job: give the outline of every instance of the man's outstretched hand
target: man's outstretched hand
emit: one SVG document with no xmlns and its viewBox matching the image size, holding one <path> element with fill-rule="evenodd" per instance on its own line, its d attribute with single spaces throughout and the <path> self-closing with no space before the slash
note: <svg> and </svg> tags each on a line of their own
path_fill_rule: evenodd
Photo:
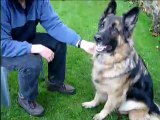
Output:
<svg viewBox="0 0 160 120">
<path fill-rule="evenodd" d="M 51 62 L 54 58 L 54 52 L 48 48 L 40 44 L 34 44 L 36 45 L 32 45 L 31 52 L 32 53 L 37 53 L 41 55 L 41 56 L 47 60 L 47 62 Z M 95 45 L 96 47 L 95 43 L 90 42 L 85 40 L 82 40 L 81 43 L 80 48 L 81 48 L 88 53 L 93 55 L 93 54 L 95 50 Z"/>
<path fill-rule="evenodd" d="M 40 44 L 35 44 L 37 45 L 32 45 L 31 52 L 32 53 L 37 53 L 41 55 L 41 56 L 47 60 L 47 62 L 51 62 L 54 58 L 54 52 L 48 48 Z"/>
<path fill-rule="evenodd" d="M 90 42 L 85 40 L 82 40 L 81 43 L 80 48 L 81 48 L 87 52 L 88 53 L 93 55 L 94 51 L 95 51 L 95 47 L 96 47 L 95 43 Z"/>
</svg>

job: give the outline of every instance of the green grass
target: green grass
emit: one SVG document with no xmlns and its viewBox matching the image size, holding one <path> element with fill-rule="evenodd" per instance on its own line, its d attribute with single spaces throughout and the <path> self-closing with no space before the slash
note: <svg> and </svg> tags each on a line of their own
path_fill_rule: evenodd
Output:
<svg viewBox="0 0 160 120">
<path fill-rule="evenodd" d="M 93 99 L 94 95 L 94 88 L 91 81 L 91 75 L 92 63 L 91 56 L 86 53 L 82 50 L 68 45 L 67 63 L 66 80 L 65 82 L 70 84 L 74 86 L 77 90 L 77 94 L 73 96 L 69 96 L 60 94 L 56 92 L 52 93 L 47 91 L 45 82 L 39 79 L 39 91 L 38 102 L 44 107 L 46 111 L 45 116 L 39 119 L 42 120 L 91 120 L 94 114 L 98 113 L 104 107 L 102 105 L 94 109 L 84 109 L 81 107 L 81 103 L 89 100 Z M 93 41 L 93 37 L 97 30 L 97 26 L 98 20 L 103 11 L 106 6 L 107 2 L 105 1 L 98 1 L 92 0 L 94 1 L 52 1 L 55 10 L 59 15 L 63 22 L 73 29 L 83 37 L 81 38 L 88 40 Z M 138 51 L 145 61 L 154 81 L 154 85 L 155 101 L 160 104 L 160 52 L 156 48 L 157 43 L 160 38 L 155 38 L 151 36 L 149 30 L 151 23 L 151 19 L 141 12 L 139 19 L 135 32 L 134 36 L 135 40 L 135 45 Z M 24 110 L 19 107 L 17 103 L 18 83 L 17 76 L 17 72 L 13 72 L 9 78 L 9 84 L 11 96 L 12 103 L 11 107 L 5 112 L 4 108 L 1 112 L 2 116 L 1 115 L 2 119 L 22 120 L 29 120 L 27 119 L 35 120 L 39 118 L 29 116 Z M 119 0 L 118 5 L 117 14 L 120 15 L 130 9 L 134 5 L 130 5 L 126 2 Z M 112 113 L 107 120 L 117 120 L 117 115 L 114 113 Z M 40 25 L 36 29 L 41 32 L 46 32 Z M 47 66 L 45 62 L 45 71 L 47 77 Z M 123 116 L 123 120 L 127 120 L 127 118 Z"/>
</svg>

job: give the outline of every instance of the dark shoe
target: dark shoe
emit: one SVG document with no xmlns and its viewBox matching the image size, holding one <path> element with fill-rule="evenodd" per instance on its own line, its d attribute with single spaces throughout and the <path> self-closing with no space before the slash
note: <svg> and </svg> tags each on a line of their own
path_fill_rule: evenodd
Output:
<svg viewBox="0 0 160 120">
<path fill-rule="evenodd" d="M 64 94 L 70 94 L 71 95 L 76 94 L 76 90 L 73 86 L 66 84 L 59 85 L 59 86 L 52 83 L 53 82 L 47 81 L 47 89 L 52 92 L 53 91 L 57 91 Z"/>
<path fill-rule="evenodd" d="M 24 109 L 25 109 L 26 112 L 33 116 L 35 116 L 39 117 L 44 115 L 44 108 L 35 101 L 30 101 L 23 99 L 25 98 L 19 97 L 18 100 L 19 105 Z"/>
</svg>

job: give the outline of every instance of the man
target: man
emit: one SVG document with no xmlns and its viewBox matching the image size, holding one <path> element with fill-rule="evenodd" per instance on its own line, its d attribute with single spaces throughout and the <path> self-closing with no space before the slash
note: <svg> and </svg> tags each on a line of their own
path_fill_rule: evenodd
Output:
<svg viewBox="0 0 160 120">
<path fill-rule="evenodd" d="M 66 43 L 71 45 L 76 46 L 81 48 L 87 52 L 90 53 L 94 47 L 94 44 L 81 39 L 79 35 L 69 28 L 62 23 L 58 16 L 54 11 L 49 0 L 1 0 L 1 8 L 2 13 L 1 20 L 1 37 L 2 59 L 2 65 L 8 69 L 13 70 L 19 70 L 19 86 L 20 86 L 18 102 L 22 108 L 23 108 L 31 115 L 35 116 L 39 116 L 43 115 L 44 111 L 43 107 L 36 102 L 35 100 L 38 94 L 38 77 L 40 73 L 41 65 L 41 57 L 45 58 L 48 62 L 48 79 L 47 84 L 48 90 L 52 91 L 56 91 L 67 94 L 74 94 L 75 90 L 72 86 L 64 84 L 65 75 L 66 57 Z M 36 33 L 36 26 L 38 22 L 46 29 L 47 33 Z"/>
</svg>

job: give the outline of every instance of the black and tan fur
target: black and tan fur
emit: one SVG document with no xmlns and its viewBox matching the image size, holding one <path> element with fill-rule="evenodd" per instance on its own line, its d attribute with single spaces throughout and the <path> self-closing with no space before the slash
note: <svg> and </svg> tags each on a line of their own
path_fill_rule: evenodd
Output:
<svg viewBox="0 0 160 120">
<path fill-rule="evenodd" d="M 82 103 L 82 106 L 86 108 L 91 108 L 95 107 L 101 103 L 105 103 L 104 107 L 99 113 L 94 116 L 93 120 L 101 120 L 108 116 L 112 111 L 116 109 L 122 114 L 128 114 L 130 120 L 160 120 L 160 111 L 158 107 L 153 100 L 153 86 L 151 77 L 143 61 L 135 50 L 132 38 L 132 34 L 136 23 L 138 19 L 139 8 L 135 7 L 121 17 L 116 16 L 116 8 L 117 6 L 115 0 L 111 0 L 107 8 L 101 18 L 99 24 L 99 28 L 97 33 L 95 37 L 97 48 L 95 51 L 93 59 L 95 61 L 93 62 L 92 81 L 96 90 L 95 96 L 93 100 L 89 102 Z"/>
</svg>

